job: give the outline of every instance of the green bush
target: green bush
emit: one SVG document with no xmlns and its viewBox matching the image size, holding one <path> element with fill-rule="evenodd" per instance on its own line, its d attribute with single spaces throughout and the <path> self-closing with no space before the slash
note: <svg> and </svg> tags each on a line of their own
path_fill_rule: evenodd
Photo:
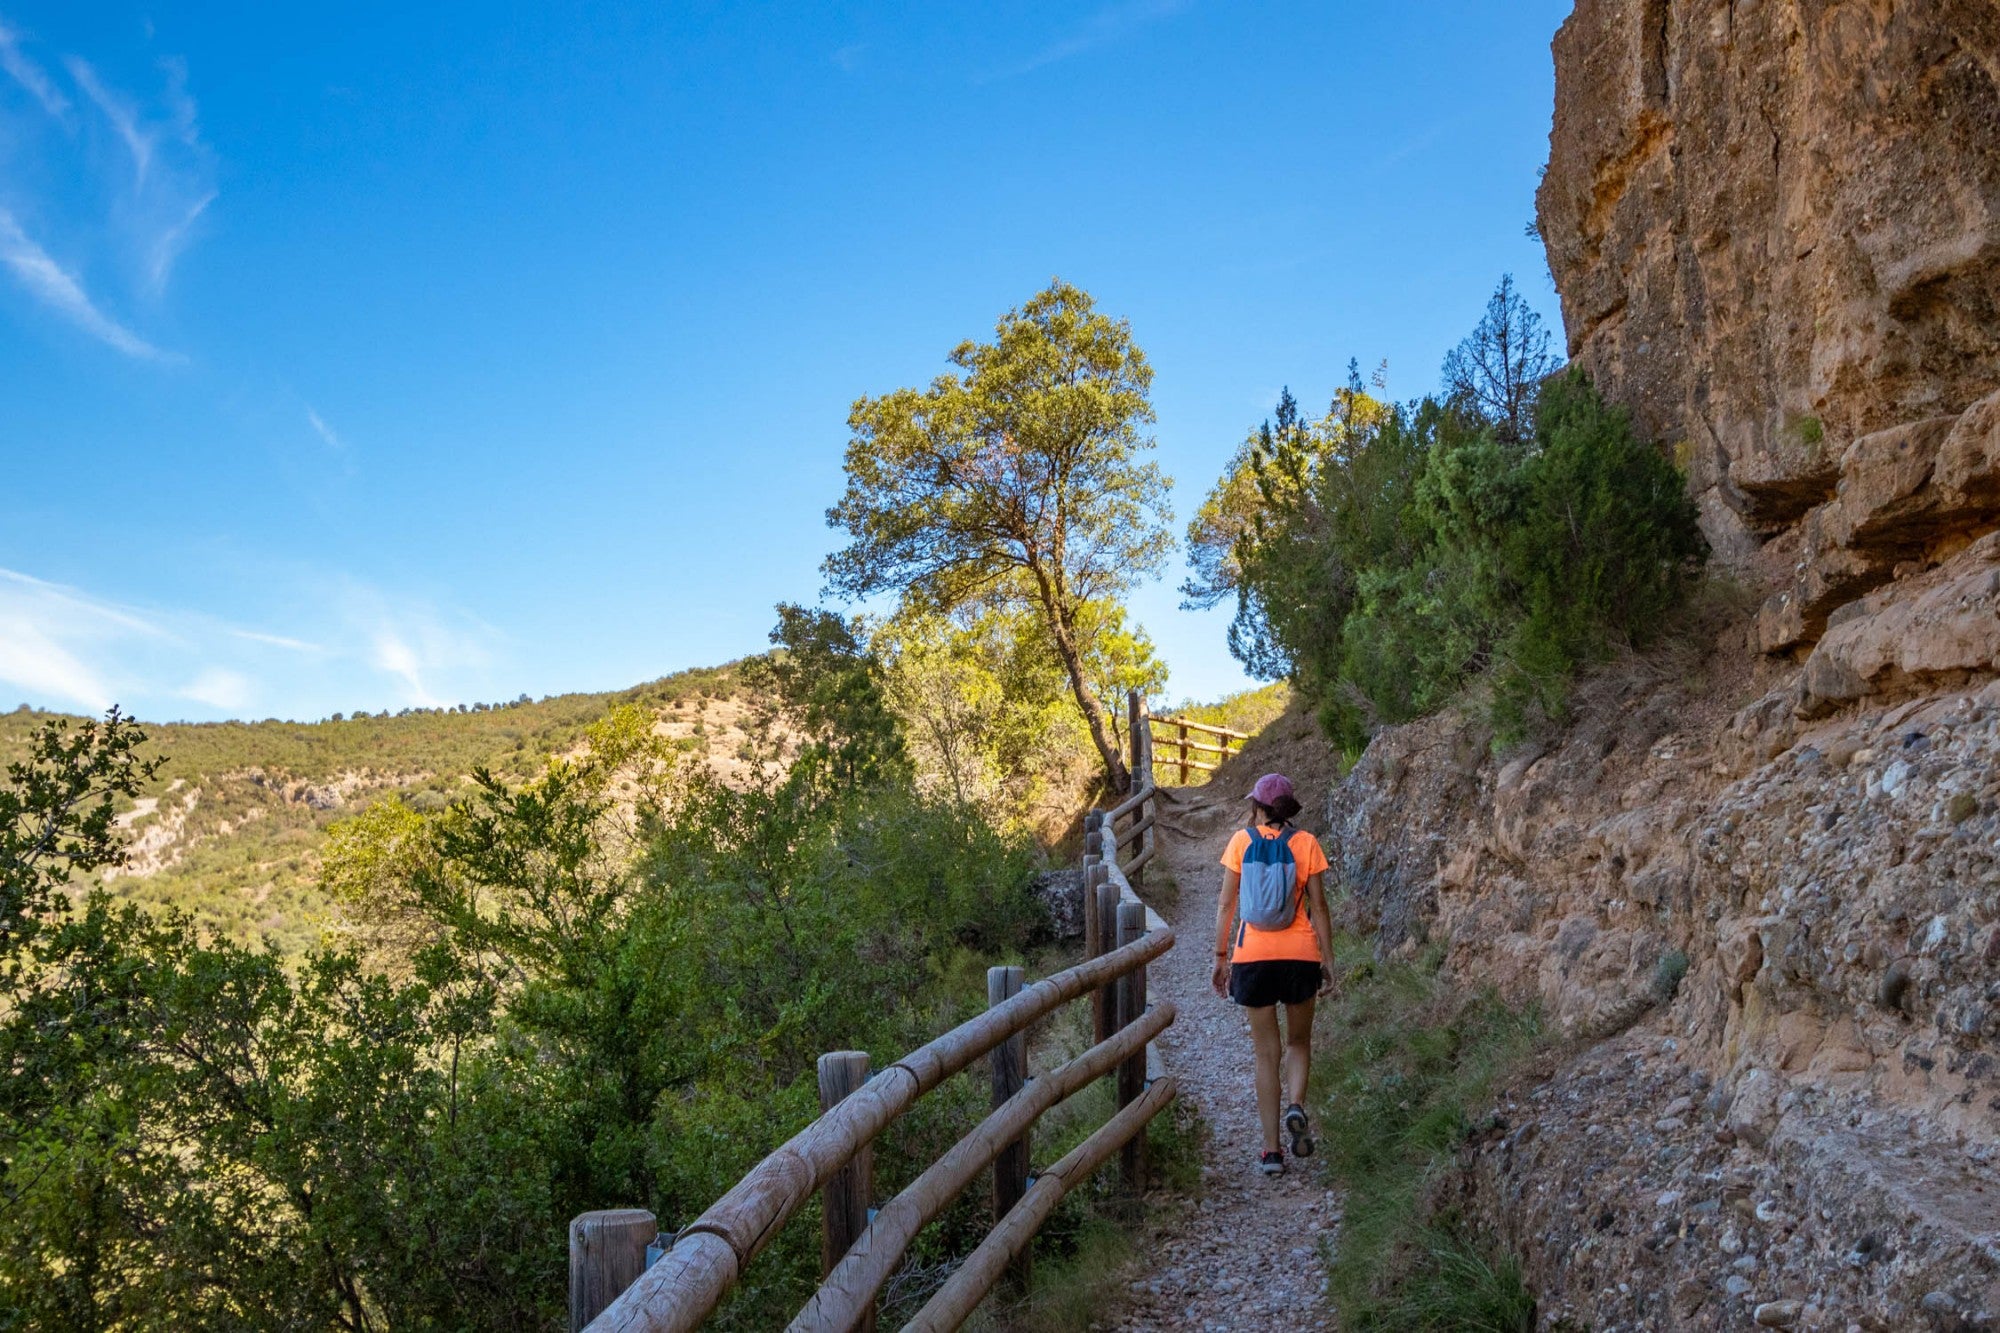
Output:
<svg viewBox="0 0 2000 1333">
<path fill-rule="evenodd" d="M 1515 506 L 1502 511 L 1497 557 L 1501 599 L 1517 612 L 1497 648 L 1496 708 L 1503 735 L 1523 731 L 1540 718 L 1560 715 L 1567 680 L 1579 667 L 1604 660 L 1617 642 L 1644 648 L 1695 586 L 1708 551 L 1683 477 L 1661 453 L 1634 436 L 1627 414 L 1604 403 L 1581 370 L 1573 369 L 1545 388 L 1536 414 L 1538 451 L 1520 463 Z"/>
<path fill-rule="evenodd" d="M 1338 425 L 1298 431 L 1253 458 L 1263 506 L 1237 548 L 1241 604 L 1231 646 L 1249 666 L 1285 670 L 1317 704 L 1328 733 L 1351 755 L 1359 752 L 1376 726 L 1420 717 L 1448 703 L 1474 677 L 1490 678 L 1490 711 L 1500 740 L 1514 739 L 1562 715 L 1569 680 L 1622 645 L 1644 647 L 1694 588 L 1707 552 L 1683 478 L 1663 454 L 1635 436 L 1625 413 L 1604 403 L 1581 370 L 1571 369 L 1541 387 L 1531 438 L 1512 444 L 1492 423 L 1429 399 L 1413 406 L 1337 411 Z"/>
</svg>

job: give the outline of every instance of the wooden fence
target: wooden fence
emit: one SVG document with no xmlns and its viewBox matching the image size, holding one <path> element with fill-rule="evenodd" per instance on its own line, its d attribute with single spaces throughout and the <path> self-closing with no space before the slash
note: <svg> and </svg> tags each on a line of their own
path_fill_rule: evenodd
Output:
<svg viewBox="0 0 2000 1333">
<path fill-rule="evenodd" d="M 1191 771 L 1214 772 L 1222 760 L 1239 751 L 1248 734 L 1223 727 L 1171 716 L 1150 719 L 1151 739 L 1173 752 L 1166 762 L 1168 768 L 1178 770 L 1178 785 L 1188 785 Z M 1190 731 L 1215 739 L 1213 744 L 1190 738 Z M 1163 738 L 1157 736 L 1161 728 L 1175 728 L 1175 735 Z M 1190 757 L 1199 754 L 1216 756 L 1213 762 Z"/>
<path fill-rule="evenodd" d="M 637 1208 L 586 1213 L 571 1223 L 570 1327 L 595 1333 L 666 1333 L 697 1328 L 792 1216 L 818 1191 L 822 1200 L 822 1284 L 789 1326 L 791 1333 L 835 1333 L 875 1329 L 876 1299 L 920 1231 L 990 1167 L 994 1226 L 905 1327 L 932 1333 L 958 1329 L 1005 1273 L 1025 1285 L 1032 1237 L 1062 1199 L 1117 1152 L 1125 1185 L 1135 1196 L 1144 1179 L 1143 1129 L 1177 1091 L 1152 1043 L 1176 1018 L 1173 1004 L 1148 1002 L 1147 966 L 1173 948 L 1173 932 L 1134 892 L 1154 851 L 1152 748 L 1144 701 L 1130 698 L 1132 792 L 1118 806 L 1086 815 L 1083 887 L 1086 959 L 1031 986 L 1018 966 L 988 970 L 988 1010 L 871 1076 L 866 1052 L 832 1052 L 818 1061 L 822 1115 L 754 1168 L 706 1211 L 659 1246 L 653 1215 Z M 872 1142 L 924 1093 L 986 1056 L 992 1084 L 992 1114 L 899 1194 L 872 1210 Z M 1031 1129 L 1041 1115 L 1099 1078 L 1115 1078 L 1117 1112 L 1073 1151 L 1038 1172 L 1029 1171 Z M 1054 1070 L 1027 1079 L 1027 1037 L 1033 1024 L 1072 1001 L 1090 997 L 1095 1045 Z"/>
</svg>

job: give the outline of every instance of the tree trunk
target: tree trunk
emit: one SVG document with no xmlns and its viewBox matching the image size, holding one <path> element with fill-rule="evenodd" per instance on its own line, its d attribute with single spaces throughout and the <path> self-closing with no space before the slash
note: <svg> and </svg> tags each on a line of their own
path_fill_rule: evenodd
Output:
<svg viewBox="0 0 2000 1333">
<path fill-rule="evenodd" d="M 1101 705 L 1088 688 L 1080 652 L 1076 644 L 1068 615 L 1045 571 L 1037 565 L 1033 569 L 1038 584 L 1045 613 L 1058 655 L 1062 661 L 1078 706 L 1083 715 L 1102 760 L 1109 785 L 1114 792 L 1123 793 L 1130 789 L 1131 778 L 1122 758 L 1120 747 L 1112 737 Z"/>
</svg>

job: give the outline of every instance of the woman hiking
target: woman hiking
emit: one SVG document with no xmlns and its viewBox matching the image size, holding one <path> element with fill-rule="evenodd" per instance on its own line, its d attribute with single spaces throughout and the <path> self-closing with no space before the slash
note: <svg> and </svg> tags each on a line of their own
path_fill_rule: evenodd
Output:
<svg viewBox="0 0 2000 1333">
<path fill-rule="evenodd" d="M 1326 948 L 1331 936 L 1322 878 L 1329 863 L 1316 837 L 1289 824 L 1301 808 L 1288 777 L 1269 773 L 1258 780 L 1247 799 L 1253 805 L 1247 826 L 1234 834 L 1220 862 L 1225 871 L 1218 904 L 1213 989 L 1248 1010 L 1255 1055 L 1255 1084 L 1263 1135 L 1260 1169 L 1268 1176 L 1283 1172 L 1285 1159 L 1280 1143 L 1281 1120 L 1293 1156 L 1304 1157 L 1315 1151 L 1309 1120 L 1303 1107 L 1310 1067 L 1312 1025 L 1316 998 L 1331 992 L 1333 981 Z M 1282 1037 L 1277 1010 L 1281 1004 L 1286 1012 Z"/>
</svg>

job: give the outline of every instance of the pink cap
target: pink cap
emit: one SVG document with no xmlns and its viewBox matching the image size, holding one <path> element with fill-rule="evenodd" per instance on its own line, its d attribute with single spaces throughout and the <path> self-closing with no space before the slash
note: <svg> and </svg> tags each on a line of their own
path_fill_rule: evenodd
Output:
<svg viewBox="0 0 2000 1333">
<path fill-rule="evenodd" d="M 1257 802 L 1268 807 L 1274 807 L 1281 798 L 1296 798 L 1292 782 L 1282 774 L 1270 773 L 1260 778 L 1246 798 Z"/>
</svg>

